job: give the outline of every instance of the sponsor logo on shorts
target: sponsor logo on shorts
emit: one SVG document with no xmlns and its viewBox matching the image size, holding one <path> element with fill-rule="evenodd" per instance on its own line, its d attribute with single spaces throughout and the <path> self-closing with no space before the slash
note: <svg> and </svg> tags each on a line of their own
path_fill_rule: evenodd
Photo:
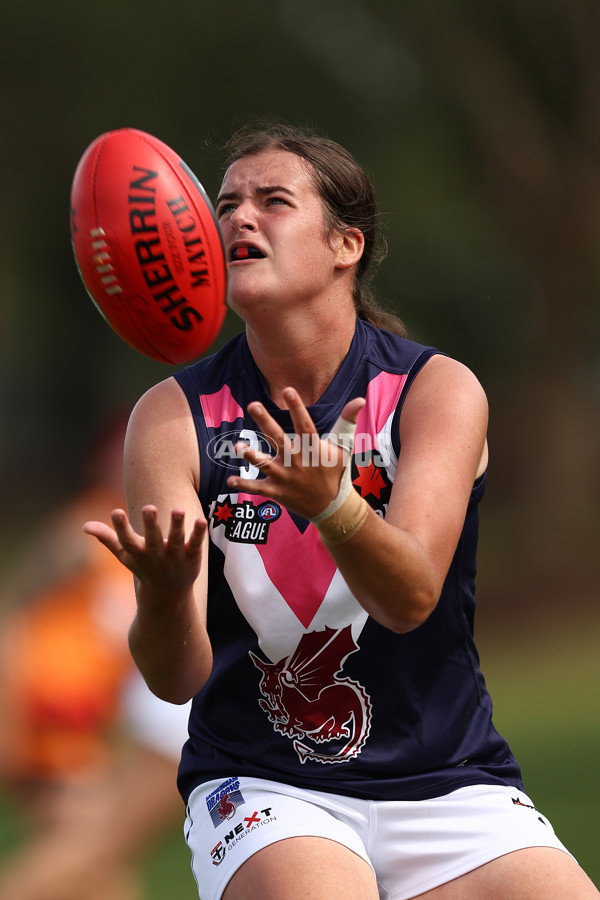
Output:
<svg viewBox="0 0 600 900">
<path fill-rule="evenodd" d="M 238 807 L 245 802 L 240 789 L 239 778 L 230 778 L 222 783 L 206 797 L 207 809 L 211 817 L 214 827 L 217 828 L 222 822 L 232 819 Z"/>
<path fill-rule="evenodd" d="M 225 858 L 227 852 L 232 850 L 252 832 L 259 828 L 266 826 L 276 821 L 276 817 L 272 812 L 272 808 L 270 807 L 260 810 L 256 810 L 244 817 L 227 832 L 218 843 L 210 852 L 213 865 L 220 865 Z"/>
<path fill-rule="evenodd" d="M 212 849 L 210 854 L 212 859 L 213 865 L 219 865 L 224 860 L 225 856 L 225 848 L 220 840 L 219 843 Z"/>
<path fill-rule="evenodd" d="M 539 811 L 534 805 L 530 804 L 524 803 L 518 798 L 511 798 L 513 805 L 522 807 L 533 810 L 534 812 L 539 813 Z M 541 823 L 545 825 L 547 824 L 541 815 L 538 815 L 538 819 Z"/>
</svg>

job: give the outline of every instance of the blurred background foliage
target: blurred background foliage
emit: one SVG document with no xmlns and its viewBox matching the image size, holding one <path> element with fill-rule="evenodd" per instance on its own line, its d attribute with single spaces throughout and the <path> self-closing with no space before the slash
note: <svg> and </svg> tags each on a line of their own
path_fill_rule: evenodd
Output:
<svg viewBox="0 0 600 900">
<path fill-rule="evenodd" d="M 482 634 L 525 635 L 532 647 L 544 633 L 569 621 L 598 634 L 600 467 L 600 303 L 600 6 L 596 0 L 268 0 L 250 4 L 238 0 L 106 1 L 100 8 L 68 0 L 52 4 L 30 1 L 5 7 L 0 39 L 2 121 L 0 243 L 0 478 L 4 555 L 25 538 L 32 520 L 74 488 L 75 475 L 101 421 L 115 409 L 130 408 L 143 390 L 172 371 L 129 350 L 104 324 L 85 293 L 73 263 L 68 230 L 69 189 L 75 166 L 86 146 L 101 132 L 126 125 L 148 130 L 175 148 L 214 196 L 221 179 L 219 146 L 246 115 L 270 115 L 315 126 L 349 147 L 373 176 L 387 229 L 390 252 L 375 282 L 379 300 L 401 314 L 415 339 L 435 345 L 473 367 L 489 394 L 491 464 L 481 543 L 479 593 Z M 596 678 L 583 684 L 596 751 L 600 746 L 597 667 Z M 216 348 L 242 326 L 231 312 Z"/>
</svg>

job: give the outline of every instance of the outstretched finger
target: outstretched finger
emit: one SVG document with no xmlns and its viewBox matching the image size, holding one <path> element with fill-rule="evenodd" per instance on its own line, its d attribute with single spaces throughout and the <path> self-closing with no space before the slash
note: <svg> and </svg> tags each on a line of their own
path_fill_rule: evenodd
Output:
<svg viewBox="0 0 600 900">
<path fill-rule="evenodd" d="M 144 526 L 144 532 L 146 547 L 151 553 L 158 553 L 163 552 L 165 544 L 162 531 L 158 519 L 158 511 L 156 507 L 148 505 L 142 508 L 142 518 Z"/>
<path fill-rule="evenodd" d="M 118 555 L 123 549 L 115 530 L 103 522 L 97 521 L 86 521 L 83 526 L 83 532 L 95 538 L 115 555 Z"/>
<path fill-rule="evenodd" d="M 122 509 L 114 509 L 111 513 L 111 518 L 116 535 L 122 547 L 128 551 L 138 549 L 143 542 L 143 538 L 135 531 L 129 520 L 127 513 Z"/>
<path fill-rule="evenodd" d="M 172 510 L 171 515 L 170 525 L 167 542 L 168 546 L 177 548 L 185 546 L 185 516 L 183 511 L 179 510 Z"/>
<path fill-rule="evenodd" d="M 284 390 L 283 396 L 286 401 L 288 408 L 296 434 L 316 434 L 317 430 L 313 420 L 298 393 L 295 389 L 289 387 Z"/>
<path fill-rule="evenodd" d="M 239 442 L 234 445 L 234 451 L 238 457 L 256 467 L 264 470 L 277 459 L 277 455 L 272 455 L 256 449 L 243 442 Z"/>
<path fill-rule="evenodd" d="M 201 546 L 205 535 L 208 523 L 205 518 L 197 518 L 195 521 L 190 534 L 187 545 L 188 552 L 192 554 L 197 553 Z"/>
<path fill-rule="evenodd" d="M 249 493 L 261 496 L 270 497 L 277 500 L 279 496 L 279 491 L 274 485 L 273 480 L 269 478 L 261 479 L 247 479 L 240 476 L 229 476 L 227 479 L 227 484 L 230 489 L 234 491 Z"/>
<path fill-rule="evenodd" d="M 281 447 L 285 438 L 285 433 L 281 426 L 280 426 L 261 403 L 257 401 L 252 401 L 247 408 L 249 413 L 259 426 L 262 433 L 269 439 L 269 443 L 273 446 L 279 448 Z"/>
</svg>

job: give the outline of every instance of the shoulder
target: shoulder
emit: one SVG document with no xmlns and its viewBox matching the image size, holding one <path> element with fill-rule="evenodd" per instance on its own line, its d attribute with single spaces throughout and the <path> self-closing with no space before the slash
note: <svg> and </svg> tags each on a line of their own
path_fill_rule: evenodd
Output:
<svg viewBox="0 0 600 900">
<path fill-rule="evenodd" d="M 128 426 L 128 435 L 133 429 L 146 428 L 159 428 L 170 429 L 174 427 L 190 414 L 189 407 L 183 391 L 175 377 L 171 376 L 148 389 L 140 398 L 135 405 L 131 414 Z"/>
<path fill-rule="evenodd" d="M 475 474 L 481 474 L 487 462 L 487 451 L 488 403 L 484 389 L 474 373 L 462 363 L 447 356 L 436 354 L 429 359 L 416 375 L 406 398 L 400 419 L 400 441 L 403 448 L 413 447 L 422 453 L 427 446 L 442 445 L 455 448 L 459 457 L 466 458 L 472 455 L 476 463 Z"/>
<path fill-rule="evenodd" d="M 451 406 L 469 405 L 477 412 L 487 414 L 487 398 L 483 387 L 474 373 L 462 362 L 435 351 L 427 360 L 415 376 L 407 402 L 429 403 L 435 405 L 450 403 Z"/>
<path fill-rule="evenodd" d="M 433 404 L 447 402 L 449 398 L 459 402 L 474 402 L 478 408 L 487 409 L 487 401 L 484 389 L 475 375 L 467 366 L 432 346 L 426 345 L 358 320 L 357 326 L 364 335 L 366 343 L 365 355 L 369 361 L 385 371 L 406 375 L 405 399 L 411 398 L 411 403 L 429 401 Z"/>
<path fill-rule="evenodd" d="M 188 472 L 192 471 L 196 480 L 199 463 L 197 442 L 194 425 L 189 404 L 183 390 L 173 376 L 156 384 L 141 396 L 131 413 L 125 440 L 125 467 L 136 465 L 145 468 L 150 475 L 153 469 L 166 466 L 175 471 L 178 466 Z"/>
</svg>

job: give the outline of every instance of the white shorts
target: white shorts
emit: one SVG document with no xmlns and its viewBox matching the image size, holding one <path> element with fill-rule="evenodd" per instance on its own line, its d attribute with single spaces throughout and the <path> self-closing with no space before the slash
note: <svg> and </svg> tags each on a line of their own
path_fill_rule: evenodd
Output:
<svg viewBox="0 0 600 900">
<path fill-rule="evenodd" d="M 192 867 L 202 900 L 219 900 L 230 878 L 249 857 L 267 845 L 293 836 L 320 836 L 340 843 L 361 856 L 375 871 L 381 900 L 407 900 L 449 881 L 511 851 L 536 846 L 552 847 L 566 851 L 547 819 L 524 793 L 511 787 L 480 785 L 465 787 L 438 798 L 418 801 L 369 801 L 315 791 L 304 790 L 261 779 L 232 777 L 203 784 L 191 793 L 184 830 L 192 855 Z"/>
</svg>

